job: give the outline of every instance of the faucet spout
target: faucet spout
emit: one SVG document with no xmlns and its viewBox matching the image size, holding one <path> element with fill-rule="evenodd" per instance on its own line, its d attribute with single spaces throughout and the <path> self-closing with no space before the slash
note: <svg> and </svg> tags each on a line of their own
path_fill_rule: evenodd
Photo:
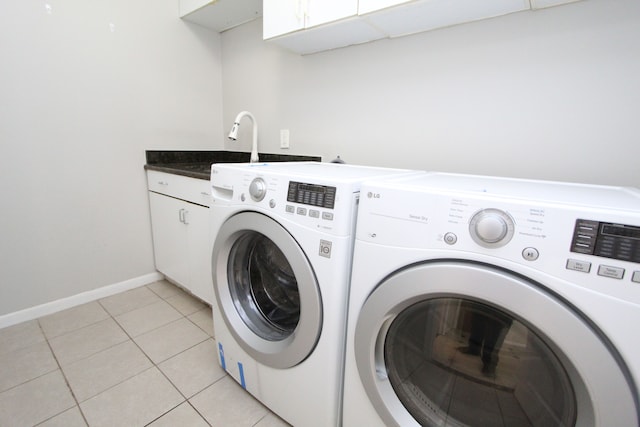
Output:
<svg viewBox="0 0 640 427">
<path fill-rule="evenodd" d="M 250 158 L 250 162 L 254 163 L 259 161 L 258 154 L 257 141 L 258 129 L 257 122 L 255 118 L 250 112 L 246 111 L 241 111 L 237 116 L 230 132 L 228 138 L 235 141 L 237 139 L 240 122 L 245 116 L 251 119 L 253 126 L 253 136 L 252 149 Z"/>
</svg>

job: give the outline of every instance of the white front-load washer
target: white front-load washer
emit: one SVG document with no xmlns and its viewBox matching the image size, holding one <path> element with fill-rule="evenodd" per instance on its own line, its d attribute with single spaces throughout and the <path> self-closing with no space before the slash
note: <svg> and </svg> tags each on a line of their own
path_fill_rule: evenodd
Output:
<svg viewBox="0 0 640 427">
<path fill-rule="evenodd" d="M 236 381 L 279 416 L 295 426 L 337 426 L 341 420 L 342 382 L 348 289 L 351 265 L 354 229 L 361 182 L 366 179 L 418 173 L 412 171 L 316 162 L 297 163 L 213 164 L 211 177 L 212 195 L 211 215 L 213 239 L 212 268 L 215 296 L 212 308 L 220 364 Z"/>
<path fill-rule="evenodd" d="M 640 324 L 640 193 L 638 189 L 434 173 L 392 182 L 372 182 L 363 184 L 356 235 L 348 316 L 343 419 L 344 427 L 372 426 L 639 426 L 640 342 L 637 329 Z"/>
</svg>

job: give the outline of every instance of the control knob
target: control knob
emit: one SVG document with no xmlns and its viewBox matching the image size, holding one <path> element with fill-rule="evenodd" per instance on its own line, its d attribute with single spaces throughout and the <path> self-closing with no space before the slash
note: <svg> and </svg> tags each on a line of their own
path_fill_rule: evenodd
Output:
<svg viewBox="0 0 640 427">
<path fill-rule="evenodd" d="M 249 187 L 249 193 L 252 199 L 257 202 L 263 200 L 266 194 L 266 185 L 265 181 L 261 178 L 254 178 Z"/>
<path fill-rule="evenodd" d="M 474 214 L 470 221 L 469 229 L 472 239 L 481 246 L 489 248 L 495 248 L 504 246 L 510 241 L 514 233 L 514 221 L 508 213 L 498 209 L 484 209 Z"/>
</svg>

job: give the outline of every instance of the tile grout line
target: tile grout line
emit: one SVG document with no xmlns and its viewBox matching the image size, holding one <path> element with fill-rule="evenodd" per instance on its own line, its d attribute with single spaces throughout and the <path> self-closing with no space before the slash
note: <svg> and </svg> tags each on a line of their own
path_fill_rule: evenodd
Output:
<svg viewBox="0 0 640 427">
<path fill-rule="evenodd" d="M 203 302 L 204 306 L 187 314 L 182 311 L 170 303 L 167 299 L 176 295 L 174 294 L 164 297 L 147 285 L 144 286 L 161 300 L 168 304 L 178 312 L 182 316 L 174 321 L 185 319 L 205 335 L 205 339 L 186 348 L 166 359 L 156 363 L 150 357 L 116 319 L 114 315 L 110 312 L 100 299 L 95 300 L 108 316 L 105 318 L 53 337 L 48 337 L 41 322 L 42 318 L 33 319 L 37 322 L 38 331 L 40 331 L 55 363 L 56 368 L 52 370 L 8 389 L 8 390 L 27 383 L 48 374 L 55 372 L 56 369 L 60 371 L 68 391 L 73 399 L 74 405 L 78 410 L 85 424 L 90 427 L 90 425 L 83 411 L 79 400 L 71 386 L 64 367 L 61 364 L 51 344 L 51 340 L 57 338 L 73 333 L 92 326 L 107 319 L 111 319 L 124 334 L 127 338 L 145 357 L 150 362 L 151 366 L 143 371 L 131 376 L 84 400 L 84 402 L 97 396 L 150 369 L 155 368 L 183 398 L 180 403 L 165 412 L 149 423 L 147 425 L 152 423 L 174 410 L 179 406 L 186 402 L 207 425 L 212 426 L 209 422 L 192 403 L 189 398 L 178 388 L 164 372 L 159 365 L 202 344 L 210 339 L 215 341 L 214 337 L 194 320 L 189 317 L 199 312 L 207 309 L 211 310 L 211 306 Z M 123 344 L 127 342 L 126 340 L 100 350 L 68 364 L 70 366 L 76 363 Z M 38 425 L 49 421 L 72 409 L 72 406 L 43 420 L 38 421 Z M 193 394 L 192 398 L 201 393 L 227 376 L 225 375 Z M 129 311 L 133 311 L 151 304 L 149 303 Z M 166 325 L 165 324 L 146 332 L 150 332 Z M 189 293 L 185 293 L 193 298 L 198 298 Z"/>
<path fill-rule="evenodd" d="M 212 425 L 197 408 L 193 405 L 189 399 L 187 399 L 187 402 L 194 411 L 211 427 L 212 427 Z M 195 396 L 204 390 L 201 390 L 201 391 L 193 395 Z M 217 381 L 213 383 L 214 385 Z M 210 384 L 209 388 L 211 386 Z"/>
<path fill-rule="evenodd" d="M 118 326 L 124 333 L 128 338 L 131 343 L 143 354 L 151 364 L 152 366 L 115 384 L 102 391 L 93 397 L 105 392 L 129 380 L 134 377 L 150 370 L 154 368 L 161 373 L 164 377 L 168 379 L 162 370 L 158 366 L 150 357 L 139 345 L 134 339 L 115 318 L 107 309 L 103 307 L 107 312 Z M 151 423 L 165 415 L 169 412 L 173 410 L 184 402 L 181 402 L 175 407 L 164 413 L 146 425 Z M 173 383 L 169 382 L 183 397 L 187 400 L 177 387 Z M 165 300 L 158 295 L 163 301 Z"/>
<path fill-rule="evenodd" d="M 22 386 L 30 382 L 43 377 L 44 376 L 50 374 L 57 369 L 53 369 L 42 373 L 34 377 L 23 381 L 13 385 L 3 390 L 0 390 L 0 395 L 9 391 L 13 390 L 18 387 Z M 27 349 L 36 345 L 43 343 L 47 344 L 47 346 L 52 354 L 51 347 L 44 336 L 44 341 L 34 343 L 24 347 L 13 350 L 10 352 L 4 354 L 7 355 L 11 355 L 16 352 Z M 56 362 L 56 366 L 58 366 L 57 361 Z M 39 329 L 40 327 L 39 323 L 38 325 Z M 41 333 L 43 331 L 40 329 Z M 55 361 L 55 355 L 54 358 Z"/>
<path fill-rule="evenodd" d="M 175 409 L 182 404 L 187 403 L 201 418 L 206 423 L 211 427 L 211 425 L 201 413 L 193 405 L 190 401 L 190 398 L 185 395 L 173 382 L 158 365 L 151 361 L 158 370 L 177 391 L 182 395 L 185 400 L 175 407 L 161 415 L 147 425 L 147 426 Z M 150 289 L 153 292 L 175 309 L 179 311 L 183 319 L 186 319 L 200 330 L 204 332 L 207 337 L 206 339 L 176 354 L 159 363 L 162 363 L 187 351 L 201 344 L 209 339 L 213 338 L 197 324 L 187 317 L 189 316 L 181 312 L 164 298 L 157 293 Z M 191 397 L 195 396 L 212 385 L 212 384 L 199 391 Z M 135 345 L 144 353 L 143 351 L 134 340 Z M 189 314 L 194 314 L 194 312 Z M 175 321 L 181 320 L 179 319 Z"/>
<path fill-rule="evenodd" d="M 190 398 L 185 395 L 171 380 L 164 372 L 161 368 L 152 361 L 159 371 L 180 394 L 185 398 L 185 402 L 181 402 L 179 406 L 186 402 L 200 417 L 207 425 L 211 427 L 212 425 L 196 407 L 191 403 L 190 399 L 196 396 L 222 379 L 227 375 L 225 375 L 203 389 L 198 391 Z M 209 339 L 215 340 L 214 337 L 209 335 L 207 331 L 206 331 L 191 319 L 187 317 L 194 314 L 201 310 L 197 310 L 189 314 L 184 314 L 181 312 L 163 297 L 150 288 L 150 290 L 181 313 L 183 317 L 200 330 L 204 332 L 207 337 L 206 339 L 188 348 L 183 350 L 179 353 L 159 363 L 164 362 L 185 352 L 201 344 Z M 166 412 L 156 419 L 156 420 L 160 418 L 176 408 L 172 408 L 171 410 Z M 212 308 L 207 304 L 205 303 L 205 307 Z M 148 425 L 154 422 L 155 420 L 150 423 Z"/>
<path fill-rule="evenodd" d="M 40 330 L 44 337 L 48 347 L 65 382 L 65 384 L 70 393 L 81 416 L 86 425 L 89 426 L 88 420 L 87 420 L 78 400 L 59 361 L 49 341 L 49 339 L 46 335 L 42 326 L 39 318 L 35 320 L 37 320 L 38 326 Z M 73 408 L 68 408 L 63 411 L 48 418 L 38 423 L 41 424 Z"/>
<path fill-rule="evenodd" d="M 109 314 L 132 342 L 151 363 L 152 367 L 142 372 L 144 372 L 150 369 L 155 368 L 183 398 L 184 400 L 174 407 L 161 414 L 156 418 L 145 425 L 146 427 L 174 410 L 179 406 L 187 402 L 205 422 L 210 426 L 211 425 L 204 417 L 191 403 L 188 398 L 171 380 L 158 365 L 150 357 L 140 346 L 135 340 L 117 321 L 105 307 L 103 307 Z M 200 330 L 203 330 L 184 314 L 171 305 L 166 299 L 150 288 L 148 289 L 160 298 L 160 299 L 168 304 L 178 311 L 182 317 L 181 319 L 177 319 L 168 323 L 169 324 L 176 322 L 182 319 L 186 319 Z M 160 362 L 161 363 L 179 355 L 192 348 L 193 348 L 211 338 L 205 331 L 203 331 L 207 337 L 206 339 L 172 356 L 167 359 Z M 145 333 L 153 331 L 167 325 L 165 324 Z M 134 377 L 130 377 L 125 380 L 117 384 L 119 384 Z M 110 389 L 116 386 L 115 385 L 108 388 Z M 200 393 L 202 390 L 196 393 L 196 394 Z M 141 374 L 139 373 L 135 375 Z"/>
<path fill-rule="evenodd" d="M 111 386 L 97 394 L 86 399 L 85 401 L 90 399 L 127 381 L 136 376 L 153 368 L 155 368 L 162 372 L 146 353 L 141 349 L 137 343 L 99 300 L 95 300 L 114 322 L 121 331 L 127 336 L 128 340 L 132 342 L 150 362 L 152 366 Z M 91 426 L 90 425 L 83 411 L 79 401 L 70 385 L 64 370 L 59 361 L 49 342 L 49 339 L 44 332 L 38 318 L 38 325 L 41 330 L 49 348 L 70 392 L 83 419 L 87 426 Z M 83 360 L 122 344 L 128 341 L 124 341 L 108 347 L 90 355 L 73 363 Z M 91 326 L 99 322 L 95 322 L 85 326 L 72 331 L 66 333 L 71 333 Z M 43 421 L 44 422 L 59 415 L 69 409 L 69 408 L 64 411 L 49 418 Z M 107 319 L 102 319 L 101 322 Z M 62 334 L 61 337 L 67 334 Z M 160 298 L 164 300 L 161 296 Z"/>
<path fill-rule="evenodd" d="M 127 331 L 122 326 L 100 301 L 101 300 L 97 300 L 98 304 L 105 310 L 109 316 L 127 337 L 130 342 L 145 356 L 152 366 L 136 374 L 126 378 L 95 395 L 88 398 L 85 401 L 89 400 L 107 391 L 112 389 L 133 378 L 136 376 L 155 368 L 166 378 L 164 374 L 154 362 L 144 351 Z M 90 425 L 83 412 L 79 402 L 65 375 L 62 367 L 58 361 L 52 348 L 50 347 L 51 350 L 68 387 L 87 426 L 91 426 Z M 123 341 L 123 342 L 116 344 L 91 355 L 89 357 L 127 342 L 128 341 Z M 183 403 L 184 401 L 177 404 L 177 406 L 162 414 L 158 418 L 163 416 Z M 172 386 L 182 395 L 182 394 L 172 382 Z M 49 345 L 47 337 L 46 337 L 48 346 Z M 162 300 L 165 300 L 161 297 Z M 87 359 L 85 358 L 80 360 Z M 186 397 L 185 401 L 187 401 Z M 48 419 L 54 418 L 52 417 Z M 154 420 L 150 422 L 156 421 Z"/>
</svg>

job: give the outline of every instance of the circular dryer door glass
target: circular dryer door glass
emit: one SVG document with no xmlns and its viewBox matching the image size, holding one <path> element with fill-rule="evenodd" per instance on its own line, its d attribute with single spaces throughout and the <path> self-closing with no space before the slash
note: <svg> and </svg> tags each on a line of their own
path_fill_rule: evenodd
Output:
<svg viewBox="0 0 640 427">
<path fill-rule="evenodd" d="M 292 268 L 284 254 L 272 240 L 259 232 L 247 232 L 234 243 L 231 249 L 228 266 L 229 288 L 235 307 L 245 324 L 256 334 L 266 340 L 275 341 L 284 339 L 294 331 L 300 319 L 300 299 L 297 281 Z"/>
<path fill-rule="evenodd" d="M 422 425 L 481 426 L 573 426 L 576 419 L 576 400 L 569 376 L 552 350 L 534 331 L 507 313 L 489 305 L 464 298 L 442 297 L 418 302 L 401 311 L 388 328 L 384 348 L 386 369 L 392 386 L 399 399 L 412 416 Z"/>
</svg>

